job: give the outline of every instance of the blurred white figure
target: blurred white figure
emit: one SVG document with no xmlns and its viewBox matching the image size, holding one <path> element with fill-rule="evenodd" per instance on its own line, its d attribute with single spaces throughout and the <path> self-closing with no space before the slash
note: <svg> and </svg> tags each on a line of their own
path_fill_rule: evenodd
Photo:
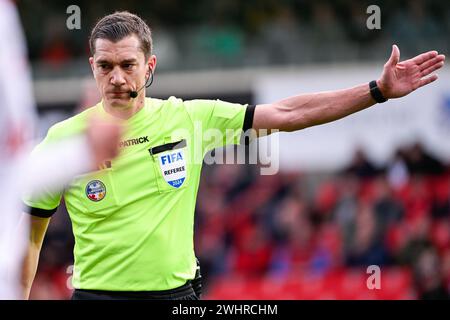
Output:
<svg viewBox="0 0 450 320">
<path fill-rule="evenodd" d="M 92 119 L 84 135 L 56 144 L 52 147 L 30 157 L 28 156 L 33 147 L 34 125 L 36 119 L 35 102 L 33 97 L 31 77 L 26 54 L 26 44 L 15 5 L 10 0 L 0 0 L 0 161 L 0 202 L 2 206 L 0 214 L 0 299 L 22 299 L 20 278 L 25 249 L 28 242 L 26 238 L 28 223 L 27 215 L 23 215 L 22 195 L 45 186 L 61 188 L 76 175 L 94 169 L 101 161 L 115 157 L 120 137 L 120 128 L 118 124 L 104 122 L 99 119 Z"/>
</svg>

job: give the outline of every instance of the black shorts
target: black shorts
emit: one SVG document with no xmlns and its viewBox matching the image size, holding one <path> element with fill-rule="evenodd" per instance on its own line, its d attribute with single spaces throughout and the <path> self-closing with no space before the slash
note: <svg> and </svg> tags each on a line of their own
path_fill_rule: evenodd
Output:
<svg viewBox="0 0 450 320">
<path fill-rule="evenodd" d="M 199 300 L 193 289 L 191 282 L 189 281 L 183 286 L 173 289 L 161 291 L 144 291 L 136 292 L 114 291 L 89 290 L 81 289 L 75 289 L 72 296 L 71 300 Z"/>
</svg>

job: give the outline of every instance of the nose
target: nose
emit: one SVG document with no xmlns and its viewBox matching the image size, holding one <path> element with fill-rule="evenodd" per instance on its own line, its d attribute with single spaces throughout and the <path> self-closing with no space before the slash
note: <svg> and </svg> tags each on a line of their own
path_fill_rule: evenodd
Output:
<svg viewBox="0 0 450 320">
<path fill-rule="evenodd" d="M 115 86 L 120 86 L 126 84 L 126 81 L 124 76 L 120 68 L 116 67 L 111 71 L 110 83 Z"/>
</svg>

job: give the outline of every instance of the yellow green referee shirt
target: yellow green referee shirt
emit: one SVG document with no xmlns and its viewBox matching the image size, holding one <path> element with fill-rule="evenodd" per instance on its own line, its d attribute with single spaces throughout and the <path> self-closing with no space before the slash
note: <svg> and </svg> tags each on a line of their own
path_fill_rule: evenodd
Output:
<svg viewBox="0 0 450 320">
<path fill-rule="evenodd" d="M 50 217 L 56 210 L 63 195 L 70 217 L 75 238 L 73 284 L 74 288 L 113 291 L 152 291 L 172 289 L 181 286 L 194 277 L 196 264 L 193 242 L 194 213 L 203 157 L 210 150 L 228 143 L 240 143 L 242 132 L 252 127 L 254 106 L 229 103 L 218 100 L 196 100 L 186 101 L 172 97 L 167 100 L 146 98 L 144 107 L 126 121 L 126 128 L 118 157 L 111 161 L 107 161 L 102 169 L 77 177 L 61 192 L 46 191 L 37 198 L 26 197 L 25 202 L 31 209 L 31 214 L 42 217 Z M 86 120 L 92 112 L 106 114 L 101 102 L 95 106 L 50 128 L 45 139 L 37 148 L 81 132 L 86 126 Z"/>
</svg>

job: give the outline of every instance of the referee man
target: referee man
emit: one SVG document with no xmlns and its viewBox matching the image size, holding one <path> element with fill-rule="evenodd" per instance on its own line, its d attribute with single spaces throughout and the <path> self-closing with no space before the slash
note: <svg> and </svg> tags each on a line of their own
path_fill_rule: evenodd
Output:
<svg viewBox="0 0 450 320">
<path fill-rule="evenodd" d="M 379 79 L 347 89 L 294 96 L 272 103 L 254 106 L 228 103 L 218 100 L 197 100 L 185 101 L 172 97 L 166 100 L 146 98 L 144 88 L 152 81 L 157 63 L 156 56 L 152 54 L 151 30 L 142 19 L 128 12 L 116 12 L 101 19 L 92 30 L 90 40 L 91 56 L 89 60 L 102 100 L 96 105 L 79 114 L 52 127 L 41 145 L 47 145 L 77 133 L 85 126 L 86 120 L 91 114 L 122 119 L 126 127 L 119 156 L 95 171 L 78 177 L 69 184 L 63 193 L 45 192 L 40 198 L 25 198 L 33 219 L 28 254 L 23 275 L 24 297 L 28 297 L 37 266 L 42 241 L 51 217 L 56 210 L 63 194 L 70 217 L 75 238 L 73 284 L 75 290 L 72 299 L 199 299 L 193 288 L 197 267 L 193 243 L 194 212 L 201 170 L 201 161 L 192 161 L 204 156 L 211 149 L 229 143 L 239 143 L 242 132 L 251 129 L 293 131 L 333 121 L 387 100 L 404 96 L 419 88 L 436 80 L 438 75 L 432 74 L 444 65 L 445 56 L 432 50 L 399 63 L 400 52 L 395 45 Z M 216 139 L 214 143 L 199 141 L 194 132 L 199 123 L 204 131 L 215 130 L 228 139 Z"/>
</svg>

